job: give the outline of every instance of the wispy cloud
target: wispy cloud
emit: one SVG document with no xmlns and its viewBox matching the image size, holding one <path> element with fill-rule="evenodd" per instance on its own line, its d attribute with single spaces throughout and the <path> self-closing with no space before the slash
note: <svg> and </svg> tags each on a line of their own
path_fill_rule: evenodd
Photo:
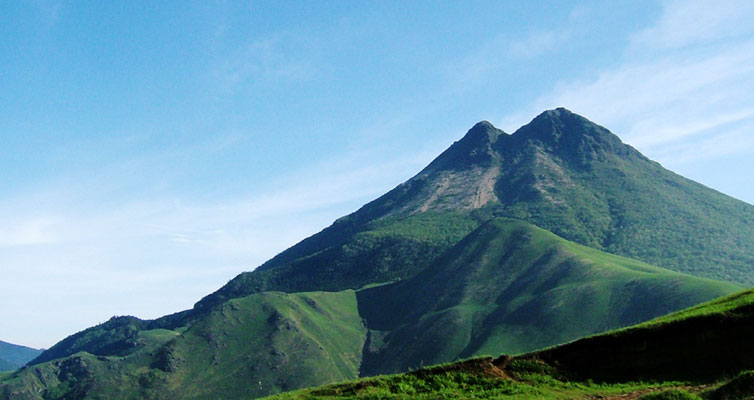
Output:
<svg viewBox="0 0 754 400">
<path fill-rule="evenodd" d="M 69 200 L 79 198 L 76 187 L 47 187 L 0 203 L 0 263 L 4 270 L 0 288 L 5 302 L 0 319 L 20 321 L 11 328 L 0 324 L 0 338 L 29 345 L 47 346 L 67 335 L 118 314 L 129 314 L 151 318 L 188 308 L 201 297 L 215 290 L 238 273 L 249 270 L 305 237 L 323 228 L 339 217 L 389 189 L 421 168 L 432 155 L 424 153 L 397 156 L 384 162 L 363 162 L 375 154 L 355 153 L 280 176 L 278 183 L 257 194 L 252 193 L 212 202 L 178 198 L 139 200 L 99 208 Z M 49 321 L 47 330 L 21 329 L 26 322 L 31 328 L 38 319 Z M 39 198 L 47 199 L 41 208 Z"/>
<path fill-rule="evenodd" d="M 271 36 L 253 39 L 243 46 L 235 50 L 222 59 L 214 72 L 216 76 L 226 90 L 231 90 L 239 85 L 258 82 L 271 81 L 293 81 L 310 79 L 316 76 L 320 68 L 315 64 L 314 59 L 311 55 L 311 43 L 306 39 L 282 31 Z"/>
<path fill-rule="evenodd" d="M 657 50 L 661 51 L 705 44 L 724 39 L 728 39 L 750 34 L 754 29 L 751 18 L 754 13 L 754 3 L 746 0 L 727 0 L 723 1 L 707 0 L 684 1 L 678 0 L 666 2 L 663 16 L 655 25 L 639 32 L 633 37 L 633 46 L 641 50 Z"/>
<path fill-rule="evenodd" d="M 58 21 L 63 4 L 63 0 L 26 0 L 26 2 L 34 7 L 38 11 L 41 21 L 41 25 L 46 29 L 50 28 Z"/>
<path fill-rule="evenodd" d="M 614 67 L 603 70 L 591 76 L 564 80 L 521 112 L 502 118 L 502 128 L 515 129 L 543 109 L 565 106 L 607 126 L 628 142 L 653 156 L 667 157 L 662 161 L 674 163 L 692 161 L 692 153 L 680 152 L 681 148 L 704 145 L 706 156 L 754 150 L 748 140 L 733 148 L 722 138 L 729 132 L 754 132 L 754 31 L 746 21 L 754 20 L 754 8 L 739 2 L 717 2 L 713 5 L 705 1 L 667 2 L 664 12 L 656 24 L 636 34 L 625 53 L 623 62 Z"/>
<path fill-rule="evenodd" d="M 568 41 L 572 36 L 567 24 L 563 27 L 546 30 L 535 30 L 519 36 L 499 35 L 484 43 L 459 61 L 454 63 L 448 67 L 449 75 L 454 77 L 459 86 L 465 87 L 487 81 L 490 74 L 499 73 L 501 68 L 512 63 L 519 63 L 542 55 L 554 49 L 560 44 Z"/>
</svg>

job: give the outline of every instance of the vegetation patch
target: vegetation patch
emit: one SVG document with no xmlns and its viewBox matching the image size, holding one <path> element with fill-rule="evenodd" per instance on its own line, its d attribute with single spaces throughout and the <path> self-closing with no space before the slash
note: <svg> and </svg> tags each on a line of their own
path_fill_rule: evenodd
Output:
<svg viewBox="0 0 754 400">
<path fill-rule="evenodd" d="M 708 394 L 707 398 L 710 400 L 726 400 L 749 399 L 754 398 L 754 371 L 750 371 L 743 372 L 733 379 Z"/>
</svg>

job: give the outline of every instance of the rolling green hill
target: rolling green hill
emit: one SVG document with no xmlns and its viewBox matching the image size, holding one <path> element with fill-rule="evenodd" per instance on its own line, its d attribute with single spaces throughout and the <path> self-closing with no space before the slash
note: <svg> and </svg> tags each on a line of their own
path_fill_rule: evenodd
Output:
<svg viewBox="0 0 754 400">
<path fill-rule="evenodd" d="M 417 367 L 482 354 L 517 353 L 568 341 L 576 338 L 641 321 L 738 290 L 736 285 L 688 276 L 573 243 L 525 222 L 501 218 L 486 222 L 460 240 L 421 273 L 409 279 L 354 291 L 297 293 L 265 292 L 225 301 L 185 327 L 173 330 L 154 328 L 154 322 L 122 316 L 68 338 L 65 347 L 77 349 L 76 354 L 39 363 L 7 377 L 2 386 L 16 398 L 63 398 L 73 396 L 132 398 L 251 398 L 313 385 Z"/>
<path fill-rule="evenodd" d="M 633 324 L 739 290 L 735 285 L 693 277 L 657 268 L 635 260 L 609 254 L 568 241 L 525 222 L 499 218 L 486 223 L 459 242 L 422 273 L 410 279 L 359 291 L 359 309 L 370 330 L 361 375 L 394 372 L 481 354 L 520 353 L 569 341 L 587 335 Z"/>
<path fill-rule="evenodd" d="M 476 399 L 572 399 L 595 398 L 688 399 L 749 399 L 754 397 L 754 317 L 754 290 L 748 290 L 631 327 L 583 339 L 564 345 L 515 357 L 481 358 L 423 369 L 404 374 L 364 379 L 274 396 L 276 400 L 356 398 L 409 399 L 465 398 Z"/>
<path fill-rule="evenodd" d="M 358 314 L 355 294 L 352 290 L 336 293 L 311 293 L 291 294 L 268 292 L 230 301 L 214 309 L 188 328 L 177 330 L 156 329 L 136 331 L 128 340 L 135 343 L 131 352 L 125 355 L 112 355 L 84 352 L 27 367 L 5 378 L 0 386 L 0 399 L 116 398 L 120 399 L 249 398 L 296 388 L 357 377 L 366 330 Z"/>
<path fill-rule="evenodd" d="M 0 341 L 0 371 L 7 371 L 14 370 L 21 367 L 43 352 L 39 350 L 23 346 L 16 345 Z"/>
</svg>

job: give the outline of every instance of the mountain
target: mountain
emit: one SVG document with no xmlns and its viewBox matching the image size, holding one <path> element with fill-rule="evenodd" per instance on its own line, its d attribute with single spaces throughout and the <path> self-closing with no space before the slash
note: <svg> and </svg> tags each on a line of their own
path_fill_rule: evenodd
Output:
<svg viewBox="0 0 754 400">
<path fill-rule="evenodd" d="M 510 135 L 482 121 L 411 179 L 249 272 L 244 272 L 188 310 L 149 321 L 121 316 L 68 337 L 40 355 L 28 367 L 2 379 L 0 388 L 12 398 L 116 397 L 121 398 L 185 398 L 252 397 L 359 376 L 400 371 L 475 355 L 524 352 L 632 324 L 733 292 L 754 279 L 754 223 L 754 207 L 676 175 L 640 154 L 607 130 L 562 108 L 545 112 Z"/>
<path fill-rule="evenodd" d="M 239 275 L 227 285 L 198 303 L 197 308 L 218 304 L 227 299 L 266 290 L 296 291 L 357 289 L 366 284 L 391 281 L 411 276 L 425 268 L 431 260 L 463 236 L 447 229 L 442 217 L 425 222 L 426 213 L 451 213 L 463 226 L 464 233 L 493 216 L 502 216 L 527 221 L 569 240 L 615 254 L 633 258 L 679 272 L 746 285 L 754 284 L 754 213 L 754 207 L 673 173 L 647 158 L 606 129 L 563 108 L 544 112 L 510 136 L 487 122 L 480 122 L 417 175 L 354 213 L 338 220 L 329 227 L 283 252 L 253 271 Z M 403 235 L 406 227 L 420 223 L 428 235 Z M 369 234 L 376 229 L 384 233 L 378 239 Z"/>
<path fill-rule="evenodd" d="M 583 339 L 557 347 L 513 357 L 505 356 L 480 358 L 422 369 L 405 374 L 366 379 L 275 396 L 274 399 L 363 398 L 401 399 L 466 398 L 535 399 L 629 398 L 656 399 L 750 399 L 754 397 L 754 317 L 754 290 L 748 290 L 631 327 Z"/>
<path fill-rule="evenodd" d="M 18 369 L 42 353 L 42 351 L 24 346 L 16 345 L 0 341 L 0 371 L 8 371 Z"/>
<path fill-rule="evenodd" d="M 0 372 L 7 371 L 11 371 L 16 369 L 19 367 L 4 359 L 0 358 Z"/>
</svg>

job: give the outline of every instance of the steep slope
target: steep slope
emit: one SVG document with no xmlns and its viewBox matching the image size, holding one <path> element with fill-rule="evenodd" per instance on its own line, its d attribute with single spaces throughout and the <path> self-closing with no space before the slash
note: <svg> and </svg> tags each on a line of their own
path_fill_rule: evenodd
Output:
<svg viewBox="0 0 754 400">
<path fill-rule="evenodd" d="M 739 290 L 735 285 L 688 276 L 651 266 L 635 260 L 609 254 L 568 241 L 525 222 L 499 218 L 486 223 L 459 242 L 422 273 L 408 280 L 363 290 L 358 293 L 360 312 L 370 329 L 361 375 L 393 372 L 482 354 L 519 353 L 566 342 L 587 335 L 633 324 Z"/>
<path fill-rule="evenodd" d="M 754 290 L 747 290 L 628 328 L 583 339 L 560 346 L 515 357 L 481 358 L 423 369 L 404 374 L 347 382 L 275 396 L 274 399 L 365 398 L 401 399 L 468 398 L 532 399 L 634 398 L 679 399 L 748 399 L 754 397 L 754 305 Z M 674 393 L 661 397 L 662 392 Z M 658 397 L 648 397 L 653 391 Z"/>
<path fill-rule="evenodd" d="M 291 248 L 290 252 L 298 252 L 300 247 L 316 247 L 314 252 L 285 263 L 277 258 L 284 259 L 290 256 L 285 252 L 252 272 L 242 273 L 216 292 L 198 302 L 194 308 L 200 311 L 229 299 L 269 290 L 292 292 L 314 290 L 336 291 L 346 289 L 357 289 L 368 284 L 389 282 L 410 277 L 421 271 L 436 257 L 463 237 L 489 216 L 479 211 L 465 213 L 449 211 L 429 211 L 405 217 L 392 216 L 360 224 L 356 228 L 349 217 L 336 221 L 331 227 Z M 342 238 L 334 238 L 345 232 L 349 232 Z"/>
<path fill-rule="evenodd" d="M 556 366 L 565 375 L 578 379 L 591 379 L 607 381 L 623 381 L 631 379 L 691 380 L 712 380 L 723 377 L 732 376 L 743 370 L 754 369 L 754 290 L 747 290 L 629 328 L 593 337 L 582 339 L 572 343 L 522 356 L 521 359 L 537 359 Z"/>
<path fill-rule="evenodd" d="M 0 341 L 0 371 L 7 371 L 16 369 L 21 367 L 34 358 L 39 355 L 43 351 L 24 346 L 16 345 Z"/>
<path fill-rule="evenodd" d="M 251 272 L 242 273 L 221 289 L 197 303 L 199 309 L 217 304 L 227 299 L 266 290 L 299 291 L 356 289 L 367 284 L 387 282 L 412 276 L 422 270 L 432 260 L 483 221 L 489 218 L 489 213 L 482 210 L 498 203 L 494 188 L 500 168 L 500 157 L 493 147 L 506 133 L 483 121 L 472 127 L 461 140 L 457 141 L 415 176 L 377 199 L 365 205 L 355 212 L 336 221 L 329 227 L 282 252 Z"/>
</svg>

